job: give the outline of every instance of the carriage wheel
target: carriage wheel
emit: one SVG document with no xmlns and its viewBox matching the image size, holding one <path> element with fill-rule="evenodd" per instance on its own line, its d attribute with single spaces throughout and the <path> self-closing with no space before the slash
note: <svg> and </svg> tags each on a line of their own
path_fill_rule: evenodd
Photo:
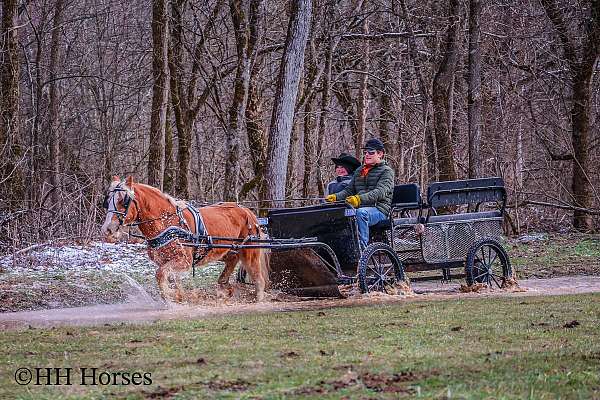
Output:
<svg viewBox="0 0 600 400">
<path fill-rule="evenodd" d="M 468 286 L 472 285 L 476 283 L 483 283 L 491 287 L 496 287 L 500 288 L 504 287 L 506 280 L 512 277 L 512 270 L 508 255 L 502 246 L 498 241 L 491 239 L 485 239 L 475 243 L 471 248 L 468 253 L 465 266 L 466 280 Z"/>
<path fill-rule="evenodd" d="M 358 280 L 361 293 L 365 293 L 373 291 L 379 291 L 389 293 L 394 283 L 405 281 L 404 269 L 402 264 L 394 250 L 388 245 L 380 242 L 376 242 L 368 245 L 362 253 L 358 265 Z"/>
</svg>

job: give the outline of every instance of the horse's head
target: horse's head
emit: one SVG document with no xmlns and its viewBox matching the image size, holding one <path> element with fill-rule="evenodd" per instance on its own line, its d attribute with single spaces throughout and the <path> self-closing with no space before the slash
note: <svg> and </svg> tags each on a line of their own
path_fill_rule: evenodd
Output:
<svg viewBox="0 0 600 400">
<path fill-rule="evenodd" d="M 101 228 L 101 232 L 105 235 L 107 239 L 118 239 L 117 234 L 119 227 L 130 223 L 137 218 L 137 206 L 131 207 L 136 202 L 133 187 L 134 182 L 131 176 L 127 178 L 126 182 L 122 182 L 118 176 L 114 176 L 112 181 L 105 195 L 103 205 L 107 212 L 105 221 Z"/>
</svg>

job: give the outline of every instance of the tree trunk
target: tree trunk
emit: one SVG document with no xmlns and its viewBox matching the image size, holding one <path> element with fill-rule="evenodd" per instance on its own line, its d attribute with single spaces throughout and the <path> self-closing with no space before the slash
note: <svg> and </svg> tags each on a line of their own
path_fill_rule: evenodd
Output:
<svg viewBox="0 0 600 400">
<path fill-rule="evenodd" d="M 572 122 L 572 143 L 574 160 L 572 182 L 571 186 L 576 207 L 587 209 L 592 209 L 592 200 L 591 189 L 592 183 L 589 176 L 589 118 L 591 111 L 590 103 L 591 89 L 590 85 L 592 80 L 593 72 L 593 67 L 597 57 L 597 52 L 595 55 L 589 54 L 585 57 L 590 57 L 592 58 L 586 59 L 575 75 L 573 91 L 573 97 L 571 114 Z M 592 231 L 594 228 L 593 220 L 591 215 L 580 210 L 575 210 L 573 222 L 575 228 L 584 231 Z"/>
<path fill-rule="evenodd" d="M 269 140 L 265 176 L 266 196 L 271 199 L 280 199 L 285 195 L 286 179 L 286 169 L 290 145 L 290 138 L 294 117 L 294 111 L 300 77 L 303 71 L 304 55 L 309 30 L 312 4 L 312 0 L 297 0 L 292 3 L 292 7 L 284 51 L 281 63 L 269 133 Z M 280 202 L 277 206 L 284 206 Z"/>
<path fill-rule="evenodd" d="M 446 46 L 444 55 L 438 70 L 434 78 L 433 87 L 433 99 L 434 117 L 435 143 L 437 148 L 439 171 L 439 178 L 441 181 L 456 180 L 456 175 L 454 157 L 451 136 L 452 132 L 451 128 L 453 112 L 452 105 L 455 66 L 458 59 L 459 12 L 460 5 L 459 0 L 449 0 L 449 11 Z"/>
<path fill-rule="evenodd" d="M 290 142 L 290 153 L 288 159 L 286 170 L 286 180 L 287 178 L 285 193 L 285 198 L 293 197 L 293 192 L 294 186 L 296 182 L 297 176 L 296 170 L 297 152 L 297 145 L 299 140 L 300 128 L 299 124 L 295 123 L 292 127 Z"/>
<path fill-rule="evenodd" d="M 165 165 L 165 140 L 167 120 L 168 97 L 168 82 L 169 78 L 168 61 L 168 4 L 169 0 L 153 0 L 152 21 L 153 59 L 152 65 L 154 81 L 150 129 L 150 136 L 148 166 L 148 184 L 163 190 L 163 180 Z"/>
<path fill-rule="evenodd" d="M 400 0 L 402 15 L 406 23 L 408 34 L 408 50 L 412 63 L 414 72 L 417 77 L 417 81 L 419 92 L 421 99 L 421 110 L 423 129 L 422 128 L 423 136 L 421 147 L 419 154 L 421 171 L 419 175 L 419 183 L 421 187 L 425 187 L 427 181 L 438 181 L 438 165 L 436 144 L 433 130 L 431 126 L 430 108 L 431 98 L 429 89 L 426 85 L 422 70 L 417 64 L 418 56 L 415 35 L 410 24 L 408 24 L 409 19 L 409 15 L 405 0 Z"/>
<path fill-rule="evenodd" d="M 323 159 L 323 151 L 326 125 L 330 112 L 332 84 L 333 56 L 338 43 L 339 43 L 339 37 L 335 37 L 329 32 L 328 43 L 325 58 L 325 66 L 323 76 L 323 81 L 321 97 L 321 110 L 316 141 L 316 154 L 317 158 L 316 162 L 317 168 L 317 188 L 320 196 L 323 196 L 325 191 L 325 185 L 322 168 L 324 164 Z M 328 10 L 328 14 L 333 20 L 333 8 L 331 5 Z"/>
<path fill-rule="evenodd" d="M 3 54 L 0 58 L 0 152 L 2 152 L 0 159 L 0 177 L 2 197 L 14 202 L 22 200 L 24 195 L 24 183 L 21 168 L 18 163 L 21 156 L 19 116 L 19 73 L 20 67 L 18 51 L 18 2 L 14 0 L 3 0 L 2 5 L 2 22 L 0 28 L 0 54 Z"/>
<path fill-rule="evenodd" d="M 51 81 L 49 84 L 49 118 L 48 122 L 49 144 L 49 163 L 48 167 L 49 179 L 51 185 L 54 189 L 51 194 L 51 202 L 54 204 L 59 204 L 60 194 L 57 189 L 60 185 L 60 164 L 59 160 L 61 139 L 59 134 L 58 127 L 59 102 L 58 97 L 58 82 L 53 80 L 56 77 L 60 54 L 59 55 L 60 46 L 59 35 L 61 27 L 64 4 L 63 0 L 57 0 L 55 5 L 51 41 L 49 72 L 49 78 Z"/>
<path fill-rule="evenodd" d="M 263 193 L 264 189 L 263 181 L 267 146 L 267 140 L 264 127 L 261 122 L 262 112 L 262 105 L 256 85 L 258 82 L 257 77 L 258 73 L 257 69 L 253 69 L 249 85 L 248 99 L 245 116 L 246 120 L 246 126 L 250 156 L 250 160 L 253 168 L 254 178 L 250 181 L 244 184 L 240 192 L 239 198 L 245 198 L 248 193 L 253 189 L 258 186 L 259 193 Z"/>
<path fill-rule="evenodd" d="M 239 194 L 239 198 L 244 199 L 250 191 L 257 187 L 259 193 L 264 193 L 264 187 L 263 182 L 267 145 L 267 140 L 265 130 L 262 122 L 262 104 L 258 89 L 260 67 L 260 62 L 258 61 L 256 48 L 262 35 L 264 16 L 264 0 L 250 0 L 248 53 L 250 74 L 247 92 L 247 99 L 245 111 L 245 119 L 251 163 L 253 170 L 254 178 L 244 184 L 241 189 Z"/>
<path fill-rule="evenodd" d="M 390 163 L 395 157 L 396 152 L 395 149 L 395 143 L 391 141 L 390 127 L 390 123 L 393 117 L 394 113 L 392 109 L 392 100 L 386 88 L 387 84 L 381 84 L 380 93 L 378 97 L 379 103 L 379 136 L 383 143 L 386 149 L 386 157 Z M 397 173 L 397 166 L 392 166 Z M 388 76 L 384 75 L 384 79 L 387 81 Z"/>
<path fill-rule="evenodd" d="M 175 173 L 174 172 L 175 167 L 173 154 L 174 146 L 173 138 L 172 115 L 173 113 L 171 104 L 168 101 L 167 110 L 165 132 L 165 149 L 164 147 L 165 161 L 164 170 L 162 182 L 163 182 L 163 190 L 168 193 L 171 193 L 173 189 Z"/>
<path fill-rule="evenodd" d="M 592 80 L 595 66 L 600 54 L 600 1 L 595 0 L 591 2 L 591 17 L 586 21 L 585 36 L 580 40 L 581 46 L 581 56 L 577 56 L 576 44 L 571 41 L 571 33 L 565 21 L 565 16 L 553 0 L 542 0 L 542 4 L 548 17 L 554 26 L 561 43 L 564 54 L 572 76 L 571 121 L 571 136 L 574 161 L 571 188 L 575 205 L 579 210 L 574 210 L 573 223 L 575 228 L 584 231 L 592 231 L 594 228 L 592 216 L 582 210 L 591 208 L 592 204 L 591 188 L 593 184 L 589 176 L 589 157 L 590 139 L 589 135 L 591 107 L 590 102 Z"/>
<path fill-rule="evenodd" d="M 175 117 L 175 125 L 177 129 L 178 147 L 176 195 L 188 199 L 190 194 L 189 181 L 189 173 L 191 158 L 192 136 L 195 122 L 201 106 L 205 103 L 211 92 L 210 87 L 206 88 L 199 97 L 197 93 L 197 84 L 200 67 L 200 57 L 204 50 L 206 39 L 210 34 L 215 25 L 219 13 L 224 1 L 218 0 L 204 29 L 202 38 L 197 43 L 191 52 L 193 58 L 191 71 L 185 71 L 182 50 L 185 46 L 183 38 L 183 13 L 187 0 L 171 0 L 170 40 L 168 50 L 168 62 L 169 66 L 171 103 Z M 189 78 L 186 83 L 184 77 Z"/>
<path fill-rule="evenodd" d="M 480 34 L 481 0 L 470 0 L 469 23 L 468 83 L 468 120 L 469 142 L 469 178 L 481 177 L 481 158 L 480 149 L 482 132 L 481 131 L 481 75 Z"/>
<path fill-rule="evenodd" d="M 369 90 L 368 85 L 369 83 L 368 76 L 370 64 L 370 46 L 369 41 L 363 41 L 360 47 L 361 55 L 359 65 L 358 67 L 362 72 L 359 77 L 359 93 L 357 101 L 357 134 L 355 140 L 355 154 L 357 159 L 361 160 L 361 148 L 365 140 L 366 130 L 366 126 L 369 104 Z M 369 31 L 369 26 L 367 17 L 365 16 L 362 23 L 361 31 L 363 35 L 368 35 Z M 362 0 L 360 7 L 361 14 L 365 13 L 367 0 Z"/>
<path fill-rule="evenodd" d="M 230 11 L 233 24 L 236 42 L 237 56 L 237 65 L 236 74 L 233 91 L 233 99 L 228 114 L 228 125 L 226 131 L 226 155 L 223 197 L 225 201 L 237 201 L 237 183 L 239 176 L 240 164 L 239 160 L 240 144 L 240 140 L 242 133 L 242 129 L 241 125 L 244 119 L 248 92 L 250 69 L 250 61 L 248 52 L 249 32 L 246 6 L 244 0 L 231 0 L 230 7 Z"/>
<path fill-rule="evenodd" d="M 313 162 L 312 156 L 316 153 L 316 147 L 315 138 L 313 138 L 314 117 L 313 112 L 313 98 L 306 100 L 304 107 L 304 113 L 305 115 L 303 127 L 304 167 L 304 172 L 302 182 L 302 198 L 309 198 L 311 191 L 311 182 Z"/>
</svg>

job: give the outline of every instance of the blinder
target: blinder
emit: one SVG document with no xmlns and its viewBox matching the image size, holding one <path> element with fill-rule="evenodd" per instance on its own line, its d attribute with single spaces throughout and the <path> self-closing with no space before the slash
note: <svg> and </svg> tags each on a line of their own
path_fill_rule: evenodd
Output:
<svg viewBox="0 0 600 400">
<path fill-rule="evenodd" d="M 103 204 L 103 208 L 108 210 L 111 201 L 112 201 L 114 209 L 112 212 L 117 215 L 119 221 L 119 225 L 123 225 L 133 198 L 127 193 L 129 192 L 118 185 L 116 188 L 106 194 L 104 198 Z M 123 200 L 123 206 L 125 209 L 123 212 L 118 210 L 115 200 L 115 194 L 118 192 L 125 192 Z"/>
</svg>

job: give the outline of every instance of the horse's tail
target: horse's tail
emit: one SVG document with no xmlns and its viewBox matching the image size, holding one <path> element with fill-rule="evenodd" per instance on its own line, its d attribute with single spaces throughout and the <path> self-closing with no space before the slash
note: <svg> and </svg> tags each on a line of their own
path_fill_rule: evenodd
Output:
<svg viewBox="0 0 600 400">
<path fill-rule="evenodd" d="M 259 262 L 260 274 L 263 279 L 265 283 L 265 287 L 268 288 L 270 281 L 269 277 L 270 267 L 270 250 L 266 248 L 258 248 L 259 256 Z M 258 220 L 254 213 L 246 207 L 240 207 L 245 211 L 247 215 L 247 221 L 249 233 L 253 234 L 261 239 L 266 239 L 267 235 L 262 231 L 259 225 Z"/>
</svg>

